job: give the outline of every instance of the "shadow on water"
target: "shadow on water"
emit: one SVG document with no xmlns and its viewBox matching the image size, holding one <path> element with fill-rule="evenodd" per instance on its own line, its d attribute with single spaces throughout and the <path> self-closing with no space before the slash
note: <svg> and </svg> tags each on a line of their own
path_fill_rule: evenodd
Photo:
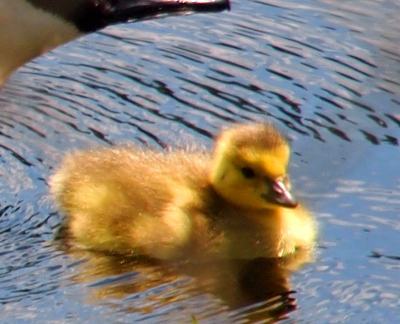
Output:
<svg viewBox="0 0 400 324">
<path fill-rule="evenodd" d="M 200 323 L 270 322 L 279 318 L 282 322 L 333 323 L 358 323 L 395 322 L 398 318 L 400 282 L 399 243 L 400 185 L 398 173 L 400 126 L 399 39 L 398 6 L 396 2 L 356 1 L 350 3 L 324 0 L 290 1 L 261 0 L 233 3 L 232 11 L 222 15 L 195 16 L 113 27 L 67 44 L 23 67 L 5 84 L 0 95 L 0 299 L 3 323 L 96 323 L 167 322 L 171 318 L 183 323 L 196 316 Z M 290 138 L 293 150 L 291 176 L 296 192 L 315 214 L 321 227 L 315 261 L 297 271 L 280 262 L 257 260 L 250 264 L 232 263 L 202 266 L 161 264 L 81 253 L 69 254 L 59 250 L 51 241 L 62 219 L 49 199 L 47 180 L 66 151 L 98 145 L 113 145 L 127 142 L 162 149 L 191 142 L 211 147 L 211 138 L 222 127 L 235 121 L 272 120 Z"/>
<path fill-rule="evenodd" d="M 121 312 L 140 312 L 144 317 L 150 314 L 167 312 L 170 322 L 187 322 L 193 316 L 200 322 L 250 322 L 266 321 L 270 323 L 287 318 L 288 313 L 296 309 L 295 291 L 290 290 L 289 274 L 297 269 L 305 262 L 309 261 L 311 256 L 309 252 L 300 252 L 294 256 L 280 259 L 228 260 L 210 263 L 188 262 L 171 262 L 167 263 L 143 258 L 130 258 L 86 252 L 72 252 L 73 259 L 86 260 L 79 264 L 71 280 L 80 283 L 85 283 L 89 292 L 84 301 L 91 304 L 95 303 L 107 304 Z"/>
</svg>

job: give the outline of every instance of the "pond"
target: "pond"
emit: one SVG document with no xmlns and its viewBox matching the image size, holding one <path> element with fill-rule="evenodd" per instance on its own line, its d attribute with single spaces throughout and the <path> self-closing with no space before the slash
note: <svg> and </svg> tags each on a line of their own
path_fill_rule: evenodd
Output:
<svg viewBox="0 0 400 324">
<path fill-rule="evenodd" d="M 394 323 L 400 317 L 400 94 L 400 42 L 399 5 L 396 1 L 266 0 L 233 1 L 231 12 L 176 17 L 110 27 L 67 44 L 25 65 L 5 83 L 0 94 L 0 299 L 3 323 L 273 323 Z M 163 150 L 178 143 L 193 142 L 212 148 L 212 137 L 230 123 L 269 119 L 290 137 L 292 150 L 291 177 L 296 195 L 307 205 L 318 221 L 319 233 L 314 259 L 290 275 L 282 270 L 282 263 L 269 260 L 255 260 L 244 267 L 238 262 L 201 265 L 161 264 L 147 260 L 122 258 L 85 252 L 68 253 L 52 240 L 63 218 L 49 197 L 48 180 L 66 152 L 91 146 L 131 143 Z M 252 292 L 251 298 L 242 291 L 244 286 Z"/>
</svg>

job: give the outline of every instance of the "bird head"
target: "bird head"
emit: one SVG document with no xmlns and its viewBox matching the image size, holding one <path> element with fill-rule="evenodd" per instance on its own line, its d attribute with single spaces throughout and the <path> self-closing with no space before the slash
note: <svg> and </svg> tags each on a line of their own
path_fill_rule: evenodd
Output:
<svg viewBox="0 0 400 324">
<path fill-rule="evenodd" d="M 298 205 L 290 191 L 290 183 L 287 170 L 290 154 L 289 145 L 282 135 L 270 123 L 261 123 L 257 124 L 247 124 L 235 126 L 221 133 L 216 142 L 210 176 L 211 183 L 215 190 L 226 200 L 240 207 L 254 209 L 276 208 L 278 206 L 293 208 Z"/>
</svg>

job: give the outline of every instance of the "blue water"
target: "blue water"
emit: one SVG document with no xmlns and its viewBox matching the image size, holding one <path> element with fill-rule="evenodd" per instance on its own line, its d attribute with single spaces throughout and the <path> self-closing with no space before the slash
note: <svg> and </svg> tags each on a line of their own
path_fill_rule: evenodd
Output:
<svg viewBox="0 0 400 324">
<path fill-rule="evenodd" d="M 0 297 L 3 323 L 190 323 L 193 315 L 200 323 L 270 323 L 277 320 L 287 323 L 394 323 L 400 315 L 400 178 L 399 173 L 400 104 L 399 5 L 394 1 L 275 1 L 233 1 L 231 12 L 178 17 L 112 27 L 69 43 L 22 67 L 3 87 L 0 97 Z M 211 148 L 213 137 L 221 127 L 234 122 L 269 119 L 290 137 L 292 147 L 291 176 L 296 194 L 314 213 L 320 228 L 315 260 L 289 276 L 283 275 L 278 265 L 256 264 L 257 271 L 248 276 L 249 285 L 260 288 L 258 298 L 248 298 L 238 277 L 240 266 L 231 264 L 206 265 L 201 270 L 86 253 L 68 253 L 52 240 L 62 219 L 49 197 L 47 181 L 66 151 L 98 145 L 111 145 L 129 142 L 159 149 L 194 141 Z"/>
</svg>

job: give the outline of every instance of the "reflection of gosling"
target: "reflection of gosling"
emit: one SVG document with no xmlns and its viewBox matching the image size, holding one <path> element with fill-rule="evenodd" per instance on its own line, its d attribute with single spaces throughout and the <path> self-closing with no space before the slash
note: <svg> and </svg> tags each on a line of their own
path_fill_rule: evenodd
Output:
<svg viewBox="0 0 400 324">
<path fill-rule="evenodd" d="M 132 147 L 104 148 L 73 153 L 67 156 L 61 168 L 51 179 L 51 190 L 67 218 L 65 223 L 66 235 L 80 246 L 90 249 L 120 254 L 144 255 L 162 259 L 169 259 L 196 256 L 202 259 L 231 258 L 279 257 L 292 253 L 299 248 L 311 248 L 315 235 L 314 223 L 310 215 L 295 202 L 289 191 L 289 182 L 286 170 L 290 154 L 288 144 L 271 124 L 246 124 L 235 126 L 223 132 L 217 139 L 214 153 L 179 151 L 167 153 L 136 149 Z"/>
</svg>

